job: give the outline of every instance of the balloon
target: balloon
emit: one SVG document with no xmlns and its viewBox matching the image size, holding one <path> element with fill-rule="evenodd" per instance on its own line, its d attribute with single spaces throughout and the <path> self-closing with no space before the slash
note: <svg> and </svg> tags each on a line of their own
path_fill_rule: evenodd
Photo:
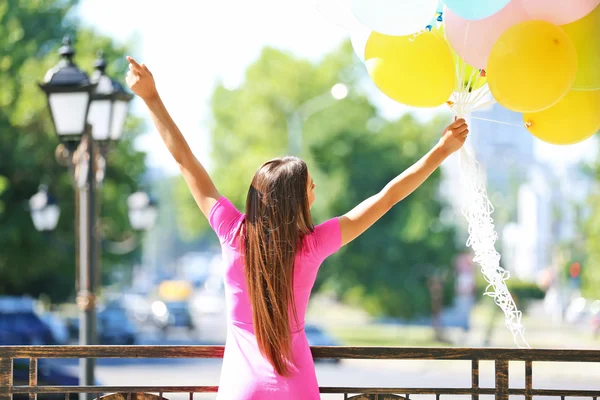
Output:
<svg viewBox="0 0 600 400">
<path fill-rule="evenodd" d="M 600 130 L 600 90 L 592 91 L 578 91 L 574 90 L 569 92 L 566 96 L 553 106 L 543 111 L 536 113 L 527 113 L 523 115 L 523 119 L 530 132 L 539 139 L 552 144 L 572 144 L 580 142 L 590 137 Z"/>
<path fill-rule="evenodd" d="M 367 31 L 363 32 L 359 32 L 351 33 L 350 37 L 351 43 L 356 54 L 363 63 L 365 62 L 365 52 L 366 44 L 371 33 L 371 31 Z"/>
<path fill-rule="evenodd" d="M 365 61 L 365 55 L 366 45 L 369 38 L 372 32 L 373 31 L 358 22 L 349 30 L 351 43 L 354 50 L 359 59 L 364 63 Z"/>
<path fill-rule="evenodd" d="M 316 10 L 331 23 L 344 30 L 348 31 L 356 22 L 356 18 L 350 10 L 350 0 L 313 0 Z"/>
<path fill-rule="evenodd" d="M 431 19 L 435 14 L 438 4 L 438 0 L 352 0 L 351 5 L 352 11 L 358 20 L 368 27 L 375 31 L 383 34 L 399 36 L 407 35 L 418 32 L 426 28 Z"/>
<path fill-rule="evenodd" d="M 489 55 L 493 46 L 503 32 L 512 26 L 529 19 L 525 11 L 518 1 L 512 1 L 508 5 L 498 12 L 489 17 L 475 21 L 470 21 L 463 18 L 458 15 L 450 9 L 446 8 L 444 14 L 444 22 L 447 38 L 450 44 L 460 57 L 464 59 L 467 63 L 477 68 L 482 69 L 486 68 Z"/>
<path fill-rule="evenodd" d="M 575 21 L 585 16 L 594 10 L 600 4 L 600 0 L 518 0 L 530 16 L 529 20 L 543 20 L 558 25 L 564 25 Z"/>
<path fill-rule="evenodd" d="M 491 92 L 497 101 L 507 109 L 518 112 L 536 112 L 541 111 L 557 103 L 572 88 L 577 70 L 577 53 L 573 44 L 564 31 L 559 27 L 544 21 L 526 21 L 510 28 L 504 32 L 493 47 L 489 58 L 487 71 L 488 83 Z"/>
<path fill-rule="evenodd" d="M 486 18 L 502 10 L 511 0 L 444 0 L 446 6 L 458 15 L 467 20 L 478 20 Z"/>
<path fill-rule="evenodd" d="M 350 6 L 350 0 L 313 0 L 316 8 L 322 15 L 332 23 L 350 34 L 351 43 L 356 54 L 362 63 L 365 61 L 364 54 L 366 43 L 372 30 L 357 20 L 356 16 L 352 12 Z"/>
<path fill-rule="evenodd" d="M 595 10 L 583 18 L 570 24 L 562 26 L 562 27 L 574 44 L 578 55 L 578 69 L 575 82 L 573 88 L 581 90 L 600 90 L 600 5 Z"/>
<path fill-rule="evenodd" d="M 475 68 L 467 63 L 457 55 L 457 53 L 450 47 L 456 72 L 457 84 L 455 91 L 462 92 L 467 88 L 469 88 L 469 92 L 474 91 L 481 88 L 487 84 L 487 79 L 479 68 Z M 445 35 L 445 27 L 443 23 L 440 27 L 432 29 L 432 33 L 447 42 Z M 459 81 L 462 76 L 462 87 L 459 87 Z"/>
<path fill-rule="evenodd" d="M 373 31 L 368 40 L 365 53 L 367 69 L 371 78 L 377 87 L 390 98 L 406 105 L 418 107 L 436 107 L 445 103 L 449 98 L 455 86 L 455 70 L 449 46 L 432 32 L 424 32 L 416 37 L 410 36 L 387 36 Z"/>
<path fill-rule="evenodd" d="M 441 25 L 443 21 L 443 17 L 444 5 L 442 1 L 440 1 L 436 10 L 435 14 L 428 24 L 431 28 L 437 28 Z"/>
</svg>

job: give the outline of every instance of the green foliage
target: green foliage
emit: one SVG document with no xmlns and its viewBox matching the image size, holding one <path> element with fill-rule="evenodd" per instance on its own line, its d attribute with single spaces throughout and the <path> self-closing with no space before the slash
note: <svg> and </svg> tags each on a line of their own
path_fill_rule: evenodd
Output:
<svg viewBox="0 0 600 400">
<path fill-rule="evenodd" d="M 171 178 L 169 183 L 172 205 L 177 211 L 175 218 L 177 223 L 176 232 L 181 239 L 185 241 L 193 241 L 198 238 L 199 234 L 204 232 L 208 234 L 209 226 L 207 219 L 201 214 L 197 205 L 190 192 L 186 182 L 180 175 L 174 178 Z"/>
<path fill-rule="evenodd" d="M 536 283 L 528 281 L 524 281 L 511 277 L 507 282 L 507 287 L 519 309 L 527 307 L 528 303 L 533 300 L 542 300 L 545 296 L 545 291 L 539 287 Z M 477 286 L 477 290 L 480 298 L 485 291 L 487 282 L 483 281 L 478 281 Z"/>
<path fill-rule="evenodd" d="M 595 163 L 582 165 L 582 171 L 595 181 L 596 183 L 588 197 L 587 202 L 580 206 L 575 208 L 575 217 L 579 233 L 570 249 L 569 265 L 573 262 L 581 262 L 581 268 L 580 279 L 582 295 L 586 297 L 594 299 L 598 298 L 598 288 L 600 285 L 600 187 L 597 182 L 600 182 L 600 159 L 596 159 Z M 564 273 L 568 274 L 568 266 L 566 266 L 567 271 Z"/>
<path fill-rule="evenodd" d="M 312 211 L 316 222 L 345 213 L 369 196 L 373 195 L 430 149 L 438 139 L 445 121 L 435 120 L 424 124 L 409 116 L 390 122 L 379 118 L 375 108 L 359 90 L 358 81 L 364 77 L 364 67 L 354 64 L 351 44 L 347 43 L 318 63 L 314 64 L 277 50 L 266 48 L 256 62 L 248 68 L 245 79 L 239 88 L 231 90 L 219 85 L 211 96 L 214 121 L 212 129 L 213 157 L 216 166 L 212 175 L 220 192 L 229 197 L 236 206 L 243 210 L 248 186 L 256 169 L 268 159 L 286 154 L 288 146 L 288 120 L 291 112 L 307 101 L 328 92 L 335 83 L 342 82 L 352 88 L 350 96 L 312 115 L 304 124 L 302 154 L 317 185 L 317 201 Z M 438 199 L 438 187 L 440 176 L 437 171 L 423 186 L 391 211 L 371 229 L 328 261 L 321 269 L 317 287 L 332 289 L 349 302 L 358 304 L 373 314 L 405 317 L 429 313 L 431 309 L 427 278 L 431 274 L 451 271 L 451 262 L 456 254 L 453 227 L 443 226 L 438 218 L 443 205 Z M 190 196 L 181 189 L 181 201 L 189 204 L 180 208 L 181 219 L 188 221 L 187 233 L 192 236 L 206 232 L 206 224 Z M 375 133 L 366 128 L 377 120 L 380 128 Z"/>
<path fill-rule="evenodd" d="M 430 312 L 430 294 L 427 288 L 427 279 L 431 274 L 451 271 L 451 262 L 456 253 L 454 245 L 452 228 L 441 225 L 438 219 L 443 205 L 437 200 L 439 170 L 414 193 L 395 207 L 370 229 L 340 252 L 322 272 L 322 278 L 328 281 L 328 285 L 345 294 L 346 299 L 363 306 L 373 314 L 407 317 Z M 348 130 L 329 136 L 329 140 L 313 150 L 320 168 L 325 174 L 344 175 L 343 189 L 331 202 L 331 210 L 336 215 L 346 212 L 367 197 L 376 193 L 397 175 L 411 165 L 435 143 L 441 130 L 439 120 L 422 125 L 410 116 L 405 116 L 401 120 L 387 124 L 378 134 L 370 134 L 362 130 Z"/>
<path fill-rule="evenodd" d="M 0 176 L 0 216 L 2 215 L 5 209 L 5 206 L 1 199 L 2 193 L 7 189 L 8 185 L 9 182 L 7 178 L 3 176 Z"/>
<path fill-rule="evenodd" d="M 114 77 L 123 77 L 126 71 L 125 50 L 110 39 L 78 26 L 77 21 L 68 17 L 77 0 L 8 0 L 0 3 L 0 177 L 0 203 L 4 210 L 0 215 L 0 294 L 20 295 L 25 293 L 34 296 L 47 294 L 54 300 L 63 300 L 73 293 L 75 280 L 74 189 L 68 170 L 57 163 L 54 154 L 58 143 L 50 120 L 45 97 L 36 84 L 43 79 L 47 70 L 56 64 L 59 58 L 57 50 L 65 33 L 75 37 L 76 63 L 90 74 L 97 50 L 103 50 L 109 65 L 107 73 Z M 101 230 L 108 240 L 118 240 L 125 234 L 131 234 L 127 217 L 126 198 L 136 187 L 144 168 L 144 156 L 133 149 L 133 139 L 142 129 L 140 119 L 129 118 L 125 137 L 109 155 L 107 173 L 102 192 L 101 205 L 102 209 Z M 56 230 L 48 235 L 39 234 L 33 226 L 26 202 L 37 191 L 39 183 L 45 183 L 60 203 L 61 217 Z M 103 260 L 104 268 L 109 269 L 114 262 L 129 262 L 127 257 L 106 254 Z"/>
<path fill-rule="evenodd" d="M 588 296 L 592 298 L 598 298 L 598 287 L 600 287 L 600 193 L 597 191 L 589 196 L 588 204 L 590 208 L 590 213 L 588 218 L 583 227 L 584 233 L 585 260 L 582 264 L 581 274 L 582 292 L 584 296 Z M 600 163 L 597 164 L 596 179 L 600 179 Z"/>
</svg>

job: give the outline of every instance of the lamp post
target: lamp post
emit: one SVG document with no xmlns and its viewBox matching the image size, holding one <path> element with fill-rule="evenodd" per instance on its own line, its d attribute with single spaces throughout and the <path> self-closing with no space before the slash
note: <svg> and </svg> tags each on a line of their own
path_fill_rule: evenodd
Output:
<svg viewBox="0 0 600 400">
<path fill-rule="evenodd" d="M 314 114 L 330 106 L 337 101 L 346 98 L 349 91 L 347 86 L 342 83 L 337 83 L 327 92 L 309 100 L 299 106 L 291 112 L 287 114 L 288 142 L 288 151 L 290 155 L 300 156 L 302 147 L 302 133 L 304 123 Z"/>
<path fill-rule="evenodd" d="M 69 38 L 65 37 L 59 52 L 61 59 L 57 65 L 48 71 L 40 87 L 47 95 L 48 105 L 56 133 L 66 151 L 60 152 L 64 156 L 71 171 L 76 189 L 77 273 L 77 302 L 80 312 L 80 324 L 79 345 L 96 345 L 96 309 L 95 294 L 100 251 L 99 246 L 98 212 L 96 190 L 103 180 L 105 171 L 105 158 L 110 145 L 121 136 L 129 102 L 132 96 L 125 92 L 120 85 L 106 76 L 105 71 L 106 63 L 101 54 L 95 64 L 96 69 L 91 79 L 73 62 L 74 52 Z M 94 385 L 94 359 L 81 359 L 80 364 L 79 385 Z M 85 400 L 93 398 L 88 394 L 81 394 L 80 399 Z"/>
<path fill-rule="evenodd" d="M 130 223 L 135 230 L 147 232 L 153 228 L 156 222 L 158 215 L 157 201 L 146 193 L 144 192 L 136 192 L 129 196 L 128 201 L 128 212 Z M 144 266 L 143 258 L 143 254 L 140 261 L 140 266 Z M 140 271 L 140 270 L 134 267 L 134 271 Z M 137 280 L 137 278 L 132 277 L 132 280 Z M 135 274 L 136 277 L 140 275 Z"/>
</svg>

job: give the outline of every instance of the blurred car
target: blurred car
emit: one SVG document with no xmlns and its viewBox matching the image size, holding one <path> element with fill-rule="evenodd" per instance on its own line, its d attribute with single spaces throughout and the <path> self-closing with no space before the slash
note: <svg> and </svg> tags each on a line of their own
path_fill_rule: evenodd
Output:
<svg viewBox="0 0 600 400">
<path fill-rule="evenodd" d="M 151 308 L 151 304 L 145 295 L 138 293 L 127 293 L 123 295 L 121 303 L 130 317 L 135 322 L 140 325 L 142 325 L 148 322 L 150 317 Z"/>
<path fill-rule="evenodd" d="M 48 312 L 41 315 L 41 319 L 46 323 L 52 332 L 54 339 L 56 344 L 60 345 L 64 345 L 68 344 L 69 340 L 69 331 L 66 322 L 57 315 L 53 313 Z"/>
<path fill-rule="evenodd" d="M 190 309 L 189 304 L 190 297 L 193 292 L 193 285 L 188 281 L 179 279 L 163 280 L 158 286 L 156 299 L 151 306 L 151 319 L 156 326 L 165 334 L 168 329 L 172 327 L 185 327 L 191 331 L 195 328 Z"/>
<path fill-rule="evenodd" d="M 65 322 L 66 322 L 67 329 L 70 341 L 78 340 L 79 336 L 79 317 L 77 316 L 74 317 L 72 316 L 67 318 Z"/>
<path fill-rule="evenodd" d="M 172 327 L 184 327 L 190 330 L 196 329 L 195 327 L 190 310 L 189 305 L 187 301 L 165 301 L 157 300 L 152 304 L 151 309 L 152 319 L 157 327 L 165 331 Z"/>
<path fill-rule="evenodd" d="M 38 372 L 37 377 L 39 386 L 79 386 L 79 378 L 76 372 L 72 372 L 69 370 L 54 363 L 50 360 L 40 359 L 38 362 Z M 29 360 L 25 359 L 15 359 L 13 362 L 13 381 L 15 386 L 27 386 L 29 383 Z M 49 394 L 39 395 L 37 396 L 50 400 L 58 399 L 65 400 L 65 394 L 56 394 Z M 29 394 L 13 394 L 13 400 L 25 400 L 29 399 Z M 69 395 L 69 399 L 74 400 L 78 400 L 78 394 L 73 393 Z M 94 385 L 99 386 L 100 384 L 97 380 Z"/>
<path fill-rule="evenodd" d="M 97 318 L 97 324 L 98 340 L 99 344 L 118 345 L 133 345 L 136 343 L 137 331 L 124 308 L 116 305 L 111 305 L 98 313 Z"/>
<path fill-rule="evenodd" d="M 39 316 L 35 310 L 33 300 L 27 298 L 11 297 L 0 298 L 0 345 L 51 345 L 58 344 L 50 328 Z"/>
<path fill-rule="evenodd" d="M 194 325 L 191 316 L 189 305 L 187 301 L 173 301 L 169 302 L 165 302 L 169 315 L 169 325 L 176 327 L 184 327 L 190 329 L 194 329 Z"/>
<path fill-rule="evenodd" d="M 305 328 L 304 328 L 308 342 L 310 346 L 340 346 L 339 342 L 329 335 L 320 327 L 314 324 L 305 324 Z M 336 364 L 340 363 L 340 359 L 315 359 L 316 362 L 328 362 Z"/>
</svg>

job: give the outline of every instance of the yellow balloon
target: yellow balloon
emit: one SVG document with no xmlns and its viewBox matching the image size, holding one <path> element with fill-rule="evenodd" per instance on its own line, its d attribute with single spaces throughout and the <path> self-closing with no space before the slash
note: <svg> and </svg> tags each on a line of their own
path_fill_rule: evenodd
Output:
<svg viewBox="0 0 600 400">
<path fill-rule="evenodd" d="M 577 70 L 577 53 L 573 44 L 565 32 L 559 27 L 544 21 L 526 21 L 510 28 L 503 33 L 493 47 L 488 62 L 487 75 L 489 88 L 496 100 L 507 109 L 518 112 L 538 112 L 550 107 L 558 102 L 573 86 Z"/>
<path fill-rule="evenodd" d="M 543 111 L 536 113 L 527 113 L 523 115 L 523 119 L 530 132 L 538 138 L 548 143 L 565 145 L 577 143 L 587 139 L 600 130 L 600 90 L 594 91 L 584 91 L 572 90 L 566 96 L 553 106 Z"/>
<path fill-rule="evenodd" d="M 403 104 L 416 107 L 436 107 L 445 103 L 450 97 L 455 86 L 456 79 L 454 65 L 448 44 L 432 33 L 426 32 L 417 35 L 401 36 L 388 36 L 373 31 L 367 42 L 365 53 L 366 64 L 370 77 L 379 89 L 390 98 Z"/>
<path fill-rule="evenodd" d="M 597 8 L 585 17 L 570 24 L 561 26 L 574 44 L 578 55 L 578 70 L 573 88 L 581 90 L 600 90 L 600 5 Z"/>
</svg>

